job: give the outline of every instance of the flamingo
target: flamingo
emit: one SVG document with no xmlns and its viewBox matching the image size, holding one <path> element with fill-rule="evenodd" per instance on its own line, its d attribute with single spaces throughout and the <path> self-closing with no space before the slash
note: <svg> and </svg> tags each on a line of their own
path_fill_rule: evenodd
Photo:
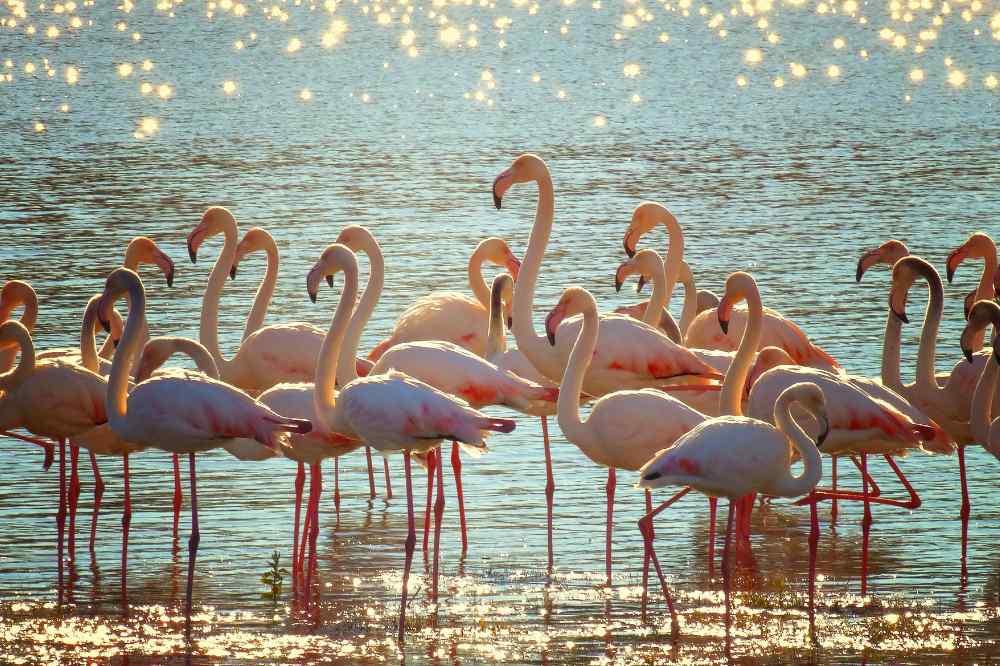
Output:
<svg viewBox="0 0 1000 666">
<path fill-rule="evenodd" d="M 263 326 L 267 311 L 275 290 L 279 268 L 279 254 L 276 242 L 270 233 L 257 226 L 247 231 L 237 246 L 234 260 L 229 275 L 235 280 L 238 266 L 248 255 L 260 251 L 265 252 L 267 261 L 265 274 L 259 286 L 250 312 L 247 318 L 241 344 L 249 344 L 252 353 L 268 354 L 268 366 L 262 370 L 271 374 L 270 378 L 264 382 L 272 386 L 281 383 L 309 381 L 313 377 L 325 333 L 313 325 L 303 322 L 286 323 L 278 325 Z M 372 499 L 376 496 L 370 450 L 366 448 L 370 495 Z M 357 367 L 367 372 L 372 364 L 364 359 L 356 359 Z M 387 499 L 392 497 L 386 467 Z M 334 500 L 339 510 L 339 491 Z M 248 451 L 259 451 L 261 447 L 252 447 Z M 339 479 L 335 479 L 335 487 L 339 488 Z M 353 376 L 357 377 L 357 369 L 353 369 Z"/>
<path fill-rule="evenodd" d="M 488 238 L 480 243 L 470 257 L 468 265 L 468 276 L 470 288 L 475 296 L 475 300 L 455 292 L 435 292 L 420 298 L 402 313 L 397 320 L 391 335 L 377 345 L 367 357 L 376 362 L 386 350 L 399 343 L 428 340 L 445 340 L 463 347 L 480 356 L 485 355 L 488 324 L 489 298 L 489 288 L 482 277 L 482 264 L 487 261 L 497 266 L 505 267 L 516 280 L 521 263 L 511 251 L 506 242 L 498 238 Z"/>
<path fill-rule="evenodd" d="M 983 232 L 972 233 L 964 243 L 949 253 L 946 264 L 947 281 L 952 283 L 958 267 L 965 259 L 984 259 L 983 271 L 978 286 L 966 297 L 965 304 L 966 318 L 970 310 L 970 304 L 982 299 L 991 300 L 995 295 L 994 280 L 998 273 L 997 247 L 991 237 Z M 975 351 L 980 351 L 983 346 L 985 332 L 980 330 L 971 341 L 971 348 Z"/>
<path fill-rule="evenodd" d="M 138 275 L 129 269 L 119 267 L 107 277 L 98 314 L 106 322 L 107 313 L 117 299 L 127 295 L 130 306 L 122 339 L 115 352 L 106 388 L 107 420 L 113 432 L 124 440 L 172 452 L 188 454 L 191 492 L 192 530 L 189 542 L 189 558 L 185 608 L 186 614 L 186 635 L 190 638 L 192 590 L 196 555 L 200 538 L 197 506 L 195 453 L 219 447 L 236 438 L 251 438 L 272 449 L 278 449 L 287 443 L 288 433 L 305 434 L 311 429 L 310 421 L 283 417 L 236 388 L 204 376 L 170 374 L 151 378 L 138 384 L 128 393 L 129 371 L 140 350 L 140 335 L 145 326 L 145 291 Z"/>
<path fill-rule="evenodd" d="M 729 554 L 733 529 L 734 507 L 741 499 L 758 492 L 777 497 L 799 497 L 810 492 L 822 478 L 822 461 L 817 447 L 823 443 L 828 430 L 824 392 L 814 384 L 802 381 L 785 389 L 774 404 L 772 417 L 777 426 L 753 418 L 731 415 L 705 420 L 679 439 L 673 446 L 658 453 L 639 469 L 640 480 L 636 486 L 647 490 L 672 485 L 694 489 L 711 497 L 726 497 L 729 501 L 723 564 L 727 642 L 731 621 Z M 815 561 L 818 538 L 818 520 L 814 502 L 811 509 L 809 605 L 810 626 L 814 620 Z M 647 555 L 653 562 L 668 601 L 669 593 L 653 548 L 650 534 L 654 512 L 649 512 L 640 522 Z M 815 441 L 808 436 L 793 416 L 792 408 L 795 404 L 809 412 L 821 425 Z M 801 456 L 805 467 L 797 478 L 791 474 L 791 447 Z M 673 628 L 677 631 L 677 615 L 669 603 Z"/>
<path fill-rule="evenodd" d="M 1000 369 L 1000 336 L 994 336 L 992 344 L 992 355 L 993 363 L 986 363 L 973 395 L 970 426 L 974 436 L 991 453 L 1000 460 L 1000 417 L 994 418 L 992 414 Z M 971 310 L 968 322 L 961 336 L 961 344 L 963 352 L 971 364 L 973 360 L 973 342 L 979 333 L 992 323 L 995 327 L 1000 325 L 1000 307 L 993 300 L 983 300 L 976 303 Z"/>
<path fill-rule="evenodd" d="M 617 314 L 624 314 L 642 321 L 651 326 L 660 328 L 674 343 L 682 344 L 681 332 L 666 307 L 669 301 L 667 277 L 663 268 L 664 264 L 657 253 L 651 250 L 644 250 L 632 259 L 636 272 L 642 274 L 641 282 L 651 276 L 653 284 L 652 292 L 648 300 L 629 306 L 619 307 L 613 311 Z M 621 267 L 615 277 L 616 291 L 620 292 L 625 276 L 621 274 Z"/>
<path fill-rule="evenodd" d="M 693 375 L 697 378 L 719 378 L 719 373 L 701 361 L 692 353 L 647 324 L 625 316 L 612 314 L 600 316 L 600 332 L 594 358 L 584 379 L 583 390 L 590 395 L 597 396 L 626 388 L 658 387 L 671 383 L 676 377 Z M 540 267 L 553 224 L 554 195 L 550 173 L 544 161 L 535 155 L 528 153 L 515 158 L 513 165 L 495 178 L 493 185 L 494 206 L 500 208 L 503 196 L 512 185 L 533 181 L 538 185 L 538 201 L 534 224 L 520 274 L 514 288 L 513 333 L 519 349 L 540 372 L 554 381 L 560 381 L 581 322 L 579 317 L 564 321 L 562 325 L 566 330 L 557 336 L 557 346 L 553 348 L 543 336 L 536 335 L 531 319 L 534 292 Z"/>
<path fill-rule="evenodd" d="M 23 311 L 19 320 L 29 333 L 33 333 L 37 321 L 38 311 L 38 301 L 36 293 L 29 283 L 19 280 L 11 280 L 4 284 L 3 288 L 0 292 L 0 321 L 5 321 L 9 319 L 15 309 L 23 306 Z M 0 371 L 7 371 L 14 366 L 17 352 L 16 348 L 12 347 L 0 351 Z"/>
</svg>

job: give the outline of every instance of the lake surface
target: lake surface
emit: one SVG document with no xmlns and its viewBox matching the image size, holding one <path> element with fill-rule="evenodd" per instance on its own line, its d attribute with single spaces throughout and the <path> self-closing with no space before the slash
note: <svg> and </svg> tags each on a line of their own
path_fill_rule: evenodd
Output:
<svg viewBox="0 0 1000 666">
<path fill-rule="evenodd" d="M 383 338 L 407 303 L 433 289 L 462 289 L 468 254 L 483 236 L 500 235 L 522 254 L 536 202 L 533 188 L 517 188 L 493 211 L 489 185 L 520 151 L 535 151 L 549 162 L 556 188 L 556 223 L 536 294 L 536 323 L 567 284 L 584 284 L 607 310 L 636 298 L 611 287 L 631 209 L 644 198 L 666 203 L 685 227 L 687 255 L 701 286 L 720 291 L 729 271 L 749 270 L 759 282 L 765 303 L 793 319 L 849 370 L 875 377 L 879 370 L 888 278 L 881 268 L 854 284 L 855 261 L 861 251 L 896 236 L 943 271 L 945 255 L 973 231 L 995 232 L 1000 214 L 996 77 L 1000 72 L 996 2 L 757 3 L 444 3 L 130 3 L 8 4 L 0 9 L 0 188 L 2 279 L 29 279 L 41 297 L 37 347 L 73 345 L 83 307 L 135 234 L 153 236 L 178 264 L 174 287 L 145 271 L 152 333 L 196 336 L 200 299 L 219 239 L 208 242 L 194 267 L 185 258 L 184 239 L 209 204 L 230 206 L 244 229 L 264 225 L 280 243 L 282 272 L 268 322 L 303 320 L 326 327 L 335 300 L 308 301 L 302 285 L 306 271 L 346 224 L 366 224 L 387 254 L 386 291 L 362 342 L 366 350 Z M 277 602 L 262 598 L 259 580 L 276 550 L 287 567 L 292 535 L 294 465 L 285 460 L 241 464 L 217 451 L 198 460 L 201 531 L 193 644 L 184 643 L 182 609 L 186 568 L 187 505 L 176 545 L 171 534 L 172 479 L 168 455 L 149 451 L 132 459 L 133 505 L 127 608 L 120 595 L 121 461 L 101 460 L 107 487 L 93 557 L 87 551 L 92 480 L 83 466 L 76 558 L 58 608 L 54 517 L 59 481 L 32 446 L 2 439 L 5 467 L 0 493 L 0 652 L 5 663 L 370 663 L 398 657 L 394 637 L 406 523 L 401 460 L 392 459 L 395 498 L 369 501 L 362 454 L 341 459 L 341 511 L 323 499 L 319 543 L 320 601 L 308 608 L 293 602 L 287 587 Z M 556 488 L 555 573 L 546 576 L 545 479 L 539 420 L 517 415 L 518 428 L 464 468 L 471 548 L 462 562 L 450 480 L 443 535 L 443 590 L 435 625 L 418 544 L 407 659 L 419 663 L 716 663 L 724 658 L 721 581 L 708 573 L 706 501 L 691 495 L 659 518 L 656 544 L 684 620 L 680 640 L 672 643 L 663 602 L 654 595 L 648 624 L 639 614 L 642 497 L 630 472 L 620 472 L 615 531 L 615 587 L 603 590 L 604 470 L 592 464 L 552 427 Z M 972 512 L 963 562 L 957 460 L 917 454 L 901 463 L 924 501 L 917 512 L 875 506 L 869 599 L 860 597 L 860 507 L 843 505 L 835 530 L 821 509 L 818 645 L 809 642 L 805 612 L 808 512 L 781 501 L 754 513 L 752 532 L 755 562 L 737 569 L 739 595 L 732 656 L 752 663 L 974 663 L 1000 654 L 1000 513 L 994 500 L 1000 469 L 989 453 L 968 450 Z M 235 350 L 264 259 L 254 255 L 224 292 L 220 328 L 224 349 Z M 960 360 L 961 298 L 979 278 L 979 266 L 968 262 L 949 288 L 938 348 L 941 370 Z M 871 463 L 887 494 L 899 495 L 883 462 Z M 920 326 L 903 329 L 910 372 Z M 908 306 L 915 322 L 927 299 L 918 284 Z M 662 251 L 666 240 L 659 230 L 643 241 Z M 841 465 L 842 483 L 859 487 L 859 478 Z"/>
</svg>

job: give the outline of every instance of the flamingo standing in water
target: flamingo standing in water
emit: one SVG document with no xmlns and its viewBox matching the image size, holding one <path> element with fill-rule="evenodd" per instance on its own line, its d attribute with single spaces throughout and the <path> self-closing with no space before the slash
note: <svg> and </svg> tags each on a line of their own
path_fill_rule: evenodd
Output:
<svg viewBox="0 0 1000 666">
<path fill-rule="evenodd" d="M 972 398 L 970 427 L 977 441 L 981 442 L 988 451 L 1000 460 L 1000 417 L 993 418 L 993 407 L 1000 369 L 1000 336 L 994 336 L 992 344 L 992 363 L 986 363 Z M 968 322 L 961 337 L 961 346 L 966 357 L 971 364 L 973 355 L 973 342 L 981 331 L 991 324 L 995 327 L 1000 326 L 1000 307 L 993 300 L 984 300 L 976 303 L 971 310 Z"/>
<path fill-rule="evenodd" d="M 828 430 L 824 394 L 815 384 L 802 382 L 785 389 L 774 404 L 773 418 L 778 427 L 753 418 L 731 415 L 705 420 L 682 437 L 669 449 L 659 452 L 640 469 L 638 487 L 649 490 L 670 485 L 687 487 L 681 493 L 694 489 L 711 497 L 726 497 L 729 501 L 723 563 L 727 646 L 731 621 L 729 553 L 734 521 L 734 508 L 741 499 L 759 493 L 780 497 L 797 497 L 809 493 L 822 477 L 822 463 L 817 446 L 822 444 Z M 818 528 L 816 506 L 814 502 L 811 506 L 809 606 L 810 626 L 814 621 L 814 589 Z M 640 522 L 647 555 L 652 559 L 668 602 L 669 592 L 653 547 L 650 533 L 654 512 L 649 512 Z M 798 404 L 820 422 L 818 438 L 812 440 L 797 422 L 791 411 Z M 791 448 L 801 456 L 805 466 L 799 477 L 791 476 Z M 673 605 L 669 603 L 674 632 L 678 630 L 677 617 Z"/>
<path fill-rule="evenodd" d="M 191 632 L 191 608 L 195 559 L 200 538 L 197 506 L 195 453 L 219 447 L 235 438 L 249 438 L 275 450 L 287 443 L 288 433 L 307 433 L 312 427 L 308 421 L 284 417 L 274 412 L 236 388 L 204 376 L 170 374 L 140 382 L 128 393 L 129 373 L 134 360 L 141 351 L 141 332 L 145 326 L 145 292 L 139 276 L 129 269 L 121 268 L 111 273 L 106 282 L 99 309 L 102 320 L 107 321 L 107 313 L 117 299 L 127 295 L 130 306 L 123 337 L 114 355 L 111 372 L 106 387 L 107 420 L 113 432 L 124 440 L 172 452 L 189 454 L 192 523 L 185 608 L 187 637 Z"/>
<path fill-rule="evenodd" d="M 468 267 L 469 286 L 475 296 L 475 300 L 455 292 L 435 292 L 418 299 L 400 315 L 390 336 L 378 344 L 367 357 L 376 362 L 386 350 L 399 343 L 429 340 L 445 340 L 463 347 L 480 356 L 485 355 L 488 328 L 489 290 L 482 275 L 482 264 L 487 261 L 499 267 L 505 267 L 516 281 L 521 263 L 509 248 L 506 242 L 499 238 L 489 238 L 479 243 L 469 260 Z"/>
</svg>

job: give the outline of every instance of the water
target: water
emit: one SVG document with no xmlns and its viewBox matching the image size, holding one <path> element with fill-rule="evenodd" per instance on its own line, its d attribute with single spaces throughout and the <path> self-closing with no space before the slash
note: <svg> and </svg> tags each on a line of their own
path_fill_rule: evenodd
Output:
<svg viewBox="0 0 1000 666">
<path fill-rule="evenodd" d="M 719 291 L 729 271 L 754 273 L 766 304 L 782 311 L 852 371 L 877 376 L 887 287 L 883 269 L 853 284 L 858 252 L 895 236 L 942 269 L 947 252 L 999 214 L 995 74 L 1000 72 L 995 4 L 814 4 L 744 5 L 681 3 L 446 4 L 170 3 L 157 4 L 80 4 L 0 8 L 0 104 L 5 150 L 0 166 L 3 279 L 30 279 L 41 299 L 37 347 L 73 345 L 82 308 L 136 233 L 154 237 L 179 265 L 172 290 L 154 273 L 145 274 L 152 332 L 196 336 L 199 301 L 218 240 L 207 242 L 197 266 L 185 262 L 184 238 L 208 204 L 231 206 L 244 229 L 264 225 L 278 239 L 283 267 L 268 322 L 303 320 L 325 327 L 335 301 L 325 293 L 314 307 L 302 289 L 304 273 L 343 226 L 357 222 L 373 229 L 387 256 L 386 292 L 362 341 L 366 350 L 383 338 L 408 302 L 432 289 L 462 288 L 467 255 L 482 237 L 499 234 L 523 253 L 535 204 L 532 188 L 512 190 L 499 214 L 491 206 L 489 184 L 519 151 L 532 150 L 547 159 L 556 185 L 557 220 L 535 297 L 539 312 L 553 305 L 565 284 L 584 284 L 607 309 L 634 299 L 610 288 L 630 210 L 642 199 L 662 200 L 680 218 L 699 285 Z M 186 567 L 187 506 L 176 541 L 170 531 L 172 484 L 168 457 L 154 452 L 134 457 L 127 612 L 120 597 L 121 462 L 101 460 L 107 487 L 93 557 L 87 551 L 91 481 L 84 463 L 77 547 L 63 609 L 57 609 L 54 513 L 58 479 L 25 444 L 3 439 L 6 465 L 0 500 L 0 651 L 10 663 L 194 661 L 304 663 L 392 659 L 406 521 L 401 464 L 393 459 L 395 498 L 368 501 L 362 456 L 341 460 L 341 511 L 324 498 L 319 543 L 320 603 L 308 609 L 292 603 L 287 586 L 277 603 L 260 597 L 271 552 L 290 552 L 294 467 L 285 460 L 240 464 L 217 452 L 199 457 L 201 544 L 196 585 L 195 643 L 185 645 L 180 614 Z M 682 639 L 671 643 L 663 602 L 654 595 L 650 624 L 640 622 L 638 588 L 642 548 L 635 524 L 643 505 L 631 473 L 621 472 L 616 510 L 614 590 L 602 590 L 604 475 L 552 428 L 556 489 L 555 574 L 546 577 L 544 469 L 538 420 L 519 416 L 516 433 L 494 440 L 491 453 L 464 465 L 471 547 L 462 562 L 450 481 L 443 537 L 443 592 L 435 629 L 419 553 L 406 654 L 414 662 L 713 663 L 723 658 L 721 582 L 708 574 L 706 502 L 692 496 L 665 513 L 657 523 L 657 545 L 683 617 Z M 822 509 L 818 646 L 809 643 L 804 612 L 809 514 L 780 501 L 754 514 L 754 565 L 741 564 L 734 658 L 775 661 L 928 663 L 978 661 L 995 655 L 1000 591 L 995 460 L 978 448 L 967 452 L 973 506 L 963 562 L 956 460 L 913 455 L 902 464 L 924 501 L 917 512 L 875 507 L 869 599 L 860 598 L 860 509 L 843 505 L 835 530 Z M 224 349 L 234 350 L 264 261 L 255 255 L 224 292 L 220 328 Z M 961 298 L 979 276 L 970 262 L 948 289 L 939 349 L 943 369 L 960 359 Z M 872 463 L 887 494 L 899 495 L 883 463 Z M 903 331 L 911 370 L 919 328 Z M 927 299 L 917 287 L 908 305 L 914 320 Z M 662 231 L 644 240 L 662 251 Z M 845 485 L 860 485 L 841 465 Z"/>
</svg>

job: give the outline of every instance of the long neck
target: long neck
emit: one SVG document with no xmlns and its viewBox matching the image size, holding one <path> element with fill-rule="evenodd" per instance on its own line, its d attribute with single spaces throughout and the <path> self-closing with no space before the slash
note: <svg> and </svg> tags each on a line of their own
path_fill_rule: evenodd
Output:
<svg viewBox="0 0 1000 666">
<path fill-rule="evenodd" d="M 672 294 L 681 271 L 681 264 L 684 252 L 684 242 L 683 233 L 679 224 L 674 216 L 667 211 L 662 221 L 667 230 L 669 238 L 668 250 L 664 258 L 665 276 L 665 306 L 669 307 Z"/>
<path fill-rule="evenodd" d="M 819 450 L 813 441 L 804 431 L 791 415 L 791 405 L 794 400 L 783 394 L 775 404 L 774 417 L 777 428 L 786 436 L 802 458 L 804 469 L 798 477 L 792 476 L 790 465 L 787 469 L 787 474 L 771 488 L 780 496 L 793 497 L 804 495 L 812 491 L 820 480 L 822 475 L 822 464 Z"/>
<path fill-rule="evenodd" d="M 89 370 L 97 373 L 99 369 L 99 361 L 96 345 L 95 328 L 97 323 L 96 318 L 96 301 L 98 297 L 94 297 L 88 305 L 85 311 L 82 324 L 80 348 L 82 365 Z M 108 336 L 109 342 L 112 336 Z"/>
<path fill-rule="evenodd" d="M 193 361 L 199 371 L 213 379 L 219 379 L 219 371 L 213 358 L 204 346 L 189 338 L 179 337 L 172 340 L 174 352 L 186 355 Z"/>
<path fill-rule="evenodd" d="M 260 328 L 265 320 L 268 308 L 276 287 L 279 265 L 278 249 L 272 238 L 269 237 L 265 247 L 267 259 L 266 272 L 257 290 L 253 305 L 246 321 L 242 339 L 244 340 Z"/>
<path fill-rule="evenodd" d="M 970 429 L 975 441 L 984 443 L 988 442 L 988 437 L 992 419 L 992 404 L 1000 371 L 1000 367 L 991 353 L 987 359 L 986 364 L 976 385 L 972 399 L 970 418 Z"/>
<path fill-rule="evenodd" d="M 664 308 L 668 305 L 669 299 L 669 295 L 664 279 L 664 272 L 659 270 L 652 273 L 652 290 L 642 321 L 658 329 Z"/>
<path fill-rule="evenodd" d="M 598 338 L 599 322 L 596 305 L 584 309 L 582 327 L 569 357 L 567 366 L 563 374 L 557 402 L 557 416 L 559 425 L 566 438 L 578 446 L 584 446 L 591 436 L 579 416 L 579 397 L 582 389 L 584 378 L 594 352 Z"/>
<path fill-rule="evenodd" d="M 343 341 L 339 360 L 336 369 L 336 381 L 342 386 L 358 378 L 356 363 L 356 358 L 361 336 L 379 301 L 384 285 L 384 257 L 377 243 L 372 239 L 362 249 L 369 259 L 369 275 L 367 284 L 361 298 L 353 312 L 350 323 Z M 351 297 L 351 305 L 354 305 L 354 297 Z"/>
<path fill-rule="evenodd" d="M 561 369 L 559 362 L 545 337 L 536 335 L 532 319 L 533 313 L 533 299 L 541 264 L 552 229 L 554 214 L 554 192 L 550 175 L 546 172 L 538 180 L 538 199 L 535 218 L 527 249 L 515 284 L 513 314 L 513 333 L 519 349 L 538 370 L 554 381 L 559 381 Z"/>
<path fill-rule="evenodd" d="M 902 323 L 889 308 L 887 318 L 883 346 L 881 374 L 883 384 L 889 388 L 901 394 L 909 388 L 903 386 L 901 375 L 901 337 Z"/>
<path fill-rule="evenodd" d="M 762 331 L 763 310 L 758 290 L 748 288 L 746 296 L 748 311 L 748 319 L 737 353 L 726 373 L 720 395 L 720 414 L 736 416 L 742 415 L 741 403 L 747 378 L 761 339 Z"/>
<path fill-rule="evenodd" d="M 489 312 L 489 322 L 486 351 L 486 359 L 491 359 L 503 350 L 503 344 L 505 336 L 504 326 L 503 289 L 495 287 L 491 293 Z"/>
<path fill-rule="evenodd" d="M 37 322 L 38 308 L 38 300 L 33 291 L 31 295 L 25 300 L 23 312 L 20 321 L 30 333 L 33 331 Z"/>
<path fill-rule="evenodd" d="M 943 290 L 940 283 L 936 284 L 931 280 L 927 280 L 930 294 L 926 310 L 919 348 L 916 372 L 916 382 L 921 392 L 933 394 L 940 390 L 936 380 L 936 341 L 943 309 Z"/>
<path fill-rule="evenodd" d="M 468 264 L 468 279 L 470 288 L 476 298 L 483 307 L 488 310 L 490 306 L 490 290 L 484 279 L 482 272 L 482 266 L 485 259 L 477 249 L 470 257 Z"/>
<path fill-rule="evenodd" d="M 137 283 L 130 284 L 128 292 L 130 303 L 124 331 L 113 358 L 111 371 L 108 378 L 107 399 L 107 411 L 109 422 L 114 430 L 126 418 L 128 386 L 132 363 L 141 351 L 143 344 L 141 334 L 145 327 L 145 297 L 141 284 Z"/>
<path fill-rule="evenodd" d="M 218 340 L 218 318 L 219 304 L 223 288 L 235 256 L 237 241 L 237 228 L 233 225 L 227 225 L 224 231 L 224 245 L 210 274 L 203 299 L 200 322 L 199 340 L 214 358 L 220 371 L 224 373 L 229 362 L 222 356 Z"/>
<path fill-rule="evenodd" d="M 24 330 L 20 328 L 15 329 L 15 342 L 19 348 L 20 354 L 20 359 L 17 366 L 12 370 L 0 375 L 0 390 L 5 391 L 13 390 L 33 373 L 35 366 L 35 353 L 32 339 L 25 326 Z"/>
<path fill-rule="evenodd" d="M 995 245 L 988 247 L 984 257 L 984 268 L 977 291 L 976 298 L 977 301 L 983 299 L 992 300 L 994 296 L 993 278 L 998 266 L 997 254 Z M 985 337 L 986 328 L 976 333 L 971 342 L 971 348 L 974 352 L 982 349 Z M 998 329 L 994 329 L 995 334 Z"/>
<path fill-rule="evenodd" d="M 692 272 L 688 266 L 684 264 L 681 271 L 680 277 L 684 290 L 684 296 L 683 307 L 679 326 L 682 336 L 686 337 L 688 329 L 698 313 L 698 295 L 696 286 Z"/>
<path fill-rule="evenodd" d="M 344 338 L 350 324 L 357 296 L 357 270 L 356 266 L 344 266 L 345 286 L 321 349 L 317 364 L 315 380 L 314 401 L 318 414 L 329 425 L 331 421 L 323 415 L 330 414 L 335 407 L 335 389 L 339 355 Z M 350 365 L 354 366 L 352 353 Z"/>
</svg>

